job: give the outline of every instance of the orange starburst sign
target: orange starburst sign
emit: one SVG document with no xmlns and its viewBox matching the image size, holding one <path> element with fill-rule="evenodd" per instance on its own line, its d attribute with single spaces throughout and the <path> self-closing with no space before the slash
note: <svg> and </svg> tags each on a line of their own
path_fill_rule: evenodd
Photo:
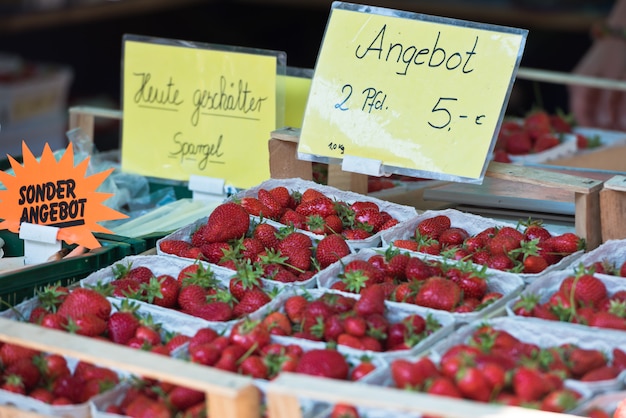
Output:
<svg viewBox="0 0 626 418">
<path fill-rule="evenodd" d="M 22 222 L 56 227 L 60 228 L 56 238 L 70 244 L 81 245 L 91 249 L 101 247 L 93 232 L 112 233 L 108 229 L 101 226 L 97 222 L 127 218 L 126 215 L 106 206 L 103 202 L 110 197 L 112 193 L 103 193 L 95 191 L 113 170 L 113 168 L 90 176 L 85 176 L 89 163 L 89 157 L 75 166 L 73 148 L 71 143 L 58 162 L 47 143 L 39 161 L 33 155 L 24 141 L 22 147 L 23 165 L 9 155 L 8 158 L 15 176 L 0 171 L 0 181 L 5 185 L 5 190 L 0 190 L 0 229 L 7 229 L 18 234 Z"/>
</svg>

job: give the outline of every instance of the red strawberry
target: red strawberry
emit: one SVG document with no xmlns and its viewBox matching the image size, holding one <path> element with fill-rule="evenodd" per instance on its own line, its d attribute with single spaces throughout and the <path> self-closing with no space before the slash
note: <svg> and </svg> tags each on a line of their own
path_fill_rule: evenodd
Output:
<svg viewBox="0 0 626 418">
<path fill-rule="evenodd" d="M 522 401 L 531 402 L 539 400 L 548 393 L 550 389 L 546 379 L 540 371 L 530 367 L 522 366 L 513 371 L 512 380 L 512 384 L 514 392 Z"/>
<path fill-rule="evenodd" d="M 285 225 L 292 226 L 299 229 L 304 229 L 306 225 L 306 217 L 292 209 L 287 209 L 282 216 L 279 221 L 280 223 Z"/>
<path fill-rule="evenodd" d="M 146 288 L 147 292 L 146 300 L 150 303 L 167 308 L 173 308 L 177 306 L 178 296 L 182 284 L 174 277 L 168 274 L 162 274 L 157 277 L 153 277 L 145 288 Z"/>
<path fill-rule="evenodd" d="M 542 399 L 540 409 L 545 411 L 562 413 L 576 407 L 580 395 L 571 389 L 565 388 L 550 392 L 546 397 Z"/>
<path fill-rule="evenodd" d="M 579 347 L 575 347 L 568 351 L 567 358 L 568 364 L 571 372 L 575 377 L 579 377 L 594 369 L 604 366 L 607 362 L 607 359 L 601 351 L 594 349 L 586 349 Z"/>
<path fill-rule="evenodd" d="M 348 240 L 363 240 L 367 239 L 372 236 L 372 232 L 360 227 L 353 227 L 355 228 L 350 228 L 342 230 L 342 235 Z"/>
<path fill-rule="evenodd" d="M 530 136 L 527 132 L 523 131 L 510 133 L 504 137 L 505 141 L 504 145 L 506 153 L 513 155 L 519 155 L 528 154 L 532 147 L 532 141 Z"/>
<path fill-rule="evenodd" d="M 314 199 L 307 201 L 303 201 L 295 208 L 296 212 L 306 217 L 316 214 L 324 218 L 330 215 L 336 214 L 336 211 L 333 200 L 326 196 L 321 196 Z"/>
<path fill-rule="evenodd" d="M 541 272 L 545 270 L 548 266 L 548 262 L 544 257 L 537 255 L 528 255 L 523 261 L 523 272 L 529 274 L 536 274 Z"/>
<path fill-rule="evenodd" d="M 168 403 L 170 404 L 178 410 L 181 411 L 188 409 L 196 404 L 205 400 L 205 392 L 200 391 L 182 386 L 176 385 L 172 390 L 168 392 L 167 399 L 168 397 Z"/>
<path fill-rule="evenodd" d="M 183 240 L 165 239 L 159 242 L 159 246 L 160 250 L 165 253 L 174 255 L 182 257 L 187 251 L 191 247 L 191 243 Z"/>
<path fill-rule="evenodd" d="M 267 379 L 269 371 L 267 366 L 264 362 L 261 356 L 257 355 L 250 355 L 244 359 L 241 363 L 239 367 L 239 373 L 243 375 L 250 376 L 257 379 Z"/>
<path fill-rule="evenodd" d="M 270 212 L 265 213 L 264 216 L 274 220 L 278 220 L 286 208 L 280 204 L 268 190 L 264 189 L 259 189 L 257 196 L 259 200 Z"/>
<path fill-rule="evenodd" d="M 359 300 L 356 303 L 354 309 L 357 313 L 359 315 L 366 317 L 373 314 L 378 314 L 383 315 L 385 312 L 385 293 L 382 287 L 374 284 L 365 288 L 361 291 Z"/>
<path fill-rule="evenodd" d="M 335 350 L 329 349 L 312 349 L 302 354 L 296 368 L 295 372 L 310 375 L 345 380 L 349 377 L 349 364 L 342 354 Z"/>
<path fill-rule="evenodd" d="M 553 251 L 564 256 L 577 252 L 577 251 L 585 249 L 585 243 L 584 239 L 580 237 L 573 233 L 563 233 L 565 234 L 556 235 L 548 239 L 543 242 L 550 245 Z"/>
<path fill-rule="evenodd" d="M 351 405 L 340 403 L 334 405 L 330 413 L 329 418 L 359 418 L 360 416 L 357 408 Z"/>
<path fill-rule="evenodd" d="M 236 317 L 240 317 L 251 313 L 256 311 L 271 301 L 271 299 L 267 293 L 260 289 L 253 289 L 248 291 L 247 291 L 239 302 L 233 309 L 233 313 Z"/>
<path fill-rule="evenodd" d="M 455 379 L 455 382 L 459 390 L 466 398 L 482 402 L 486 402 L 491 398 L 492 387 L 490 382 L 483 374 L 479 368 L 475 367 L 467 367 L 460 370 Z"/>
<path fill-rule="evenodd" d="M 304 296 L 300 295 L 290 296 L 285 302 L 284 307 L 285 312 L 293 324 L 294 323 L 300 323 L 303 318 L 303 313 L 305 309 L 309 302 Z"/>
<path fill-rule="evenodd" d="M 447 229 L 451 228 L 451 221 L 449 217 L 444 215 L 439 215 L 423 220 L 419 222 L 416 228 L 415 235 L 424 235 L 430 238 L 437 240 L 442 232 Z"/>
<path fill-rule="evenodd" d="M 260 352 L 264 347 L 270 343 L 271 335 L 266 326 L 259 320 L 244 319 L 233 326 L 229 336 L 229 341 L 233 344 L 241 346 L 244 350 L 244 351 L 253 349 L 256 352 Z"/>
<path fill-rule="evenodd" d="M 247 214 L 266 218 L 270 218 L 271 210 L 265 206 L 257 197 L 247 196 L 240 199 L 240 204 Z"/>
<path fill-rule="evenodd" d="M 327 235 L 320 240 L 316 248 L 315 256 L 322 269 L 327 267 L 331 264 L 350 254 L 351 253 L 350 248 L 343 236 L 336 234 Z"/>
<path fill-rule="evenodd" d="M 270 193 L 274 198 L 281 206 L 282 208 L 286 208 L 291 207 L 292 203 L 292 197 L 288 189 L 284 186 L 276 186 L 269 190 Z"/>
<path fill-rule="evenodd" d="M 76 288 L 71 291 L 59 308 L 58 313 L 62 316 L 70 318 L 77 318 L 89 313 L 93 314 L 103 320 L 107 320 L 111 312 L 111 304 L 104 295 L 95 290 L 87 288 Z"/>
<path fill-rule="evenodd" d="M 67 327 L 68 331 L 80 335 L 91 337 L 101 336 L 107 329 L 107 321 L 106 321 L 91 313 L 88 313 L 74 319 L 69 317 Z"/>
<path fill-rule="evenodd" d="M 582 274 L 575 278 L 573 283 L 574 289 L 574 297 L 580 304 L 595 306 L 607 296 L 607 292 L 606 285 L 601 280 L 590 274 Z"/>
<path fill-rule="evenodd" d="M 202 304 L 194 305 L 186 312 L 193 316 L 201 318 L 209 321 L 222 322 L 231 320 L 233 316 L 233 308 L 227 302 L 221 301 L 215 301 Z"/>
<path fill-rule="evenodd" d="M 411 251 L 417 251 L 418 249 L 418 243 L 416 240 L 412 239 L 395 239 L 393 243 L 394 246 L 401 249 L 405 249 Z"/>
<path fill-rule="evenodd" d="M 533 145 L 533 152 L 537 153 L 545 151 L 560 145 L 560 141 L 558 137 L 554 134 L 550 132 L 546 133 L 543 133 L 538 136 L 535 141 Z"/>
<path fill-rule="evenodd" d="M 423 285 L 419 289 L 415 299 L 415 303 L 422 306 L 448 311 L 452 311 L 461 301 L 461 290 L 457 284 L 445 278 L 437 276 L 433 276 L 425 281 Z"/>
<path fill-rule="evenodd" d="M 288 258 L 285 262 L 297 270 L 302 271 L 308 271 L 311 267 L 311 258 L 313 254 L 312 248 L 312 243 L 310 237 L 300 232 L 296 232 L 294 231 L 283 238 L 278 245 L 278 249 L 281 255 Z"/>
<path fill-rule="evenodd" d="M 626 319 L 616 314 L 610 312 L 604 311 L 598 311 L 590 318 L 588 326 L 621 330 L 626 330 Z"/>
<path fill-rule="evenodd" d="M 550 117 L 546 111 L 542 110 L 535 110 L 525 116 L 524 121 L 524 127 L 527 132 L 534 138 L 538 137 L 540 134 L 547 133 L 551 132 L 552 128 Z"/>
<path fill-rule="evenodd" d="M 208 227 L 203 231 L 203 237 L 206 242 L 212 242 L 227 241 L 239 238 L 245 235 L 248 231 L 250 220 L 248 213 L 244 210 L 242 206 L 231 202 L 227 202 L 216 207 L 209 216 L 207 222 Z"/>
<path fill-rule="evenodd" d="M 584 382 L 593 382 L 607 380 L 612 380 L 617 378 L 621 371 L 617 367 L 610 365 L 605 365 L 589 371 L 582 376 L 580 380 Z"/>
<path fill-rule="evenodd" d="M 277 234 L 278 231 L 276 227 L 267 223 L 260 223 L 253 229 L 253 235 L 257 240 L 261 241 L 266 249 L 273 249 L 277 248 L 279 241 Z"/>
<path fill-rule="evenodd" d="M 451 227 L 441 232 L 438 241 L 443 246 L 458 246 L 462 244 L 470 236 L 468 232 L 464 229 L 459 227 Z"/>
<path fill-rule="evenodd" d="M 197 284 L 188 284 L 190 285 L 183 286 L 178 293 L 177 302 L 180 307 L 183 311 L 191 311 L 195 306 L 205 304 L 207 297 L 207 293 L 205 289 L 201 286 Z"/>
</svg>

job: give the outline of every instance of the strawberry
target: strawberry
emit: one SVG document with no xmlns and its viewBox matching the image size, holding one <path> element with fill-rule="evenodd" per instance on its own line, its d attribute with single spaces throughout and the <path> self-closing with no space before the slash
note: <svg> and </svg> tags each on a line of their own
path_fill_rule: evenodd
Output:
<svg viewBox="0 0 626 418">
<path fill-rule="evenodd" d="M 593 406 L 591 407 L 585 411 L 585 416 L 589 417 L 590 418 L 611 418 L 611 415 L 605 410 L 602 407 L 598 406 Z M 616 418 L 623 418 L 618 416 L 617 416 Z"/>
<path fill-rule="evenodd" d="M 537 238 L 540 242 L 551 237 L 552 235 L 543 225 L 542 221 L 530 221 L 525 223 L 525 228 L 523 233 L 525 241 L 531 241 Z"/>
<path fill-rule="evenodd" d="M 182 257 L 191 246 L 191 243 L 183 240 L 169 239 L 165 239 L 159 242 L 159 248 L 162 252 Z"/>
<path fill-rule="evenodd" d="M 90 337 L 94 337 L 102 335 L 107 329 L 107 322 L 99 317 L 91 313 L 88 313 L 74 319 L 69 317 L 68 322 L 66 327 L 69 332 Z"/>
<path fill-rule="evenodd" d="M 393 246 L 401 249 L 405 249 L 411 251 L 417 251 L 418 249 L 418 243 L 416 240 L 412 239 L 397 239 L 393 241 Z"/>
<path fill-rule="evenodd" d="M 177 306 L 178 296 L 182 284 L 174 277 L 168 274 L 162 274 L 157 277 L 153 277 L 148 284 L 142 287 L 146 290 L 146 294 L 145 298 L 147 302 L 167 308 L 174 308 Z"/>
<path fill-rule="evenodd" d="M 308 300 L 304 296 L 300 295 L 294 295 L 296 296 L 291 296 L 286 300 L 284 304 L 284 308 L 285 312 L 292 323 L 300 323 L 303 318 L 303 313 L 305 309 L 308 304 Z"/>
<path fill-rule="evenodd" d="M 426 393 L 434 395 L 445 396 L 456 398 L 461 398 L 463 396 L 452 379 L 448 378 L 449 377 L 438 375 L 440 376 L 436 376 L 426 384 L 425 389 Z"/>
<path fill-rule="evenodd" d="M 207 297 L 207 293 L 205 289 L 201 286 L 197 284 L 189 284 L 180 288 L 177 299 L 178 306 L 180 306 L 181 310 L 185 312 L 191 311 L 195 306 L 205 304 Z"/>
<path fill-rule="evenodd" d="M 410 282 L 414 280 L 418 280 L 419 281 L 427 279 L 433 275 L 433 271 L 430 265 L 424 260 L 420 258 L 416 257 L 410 257 L 407 261 L 404 273 L 405 273 L 406 280 Z"/>
<path fill-rule="evenodd" d="M 319 241 L 315 251 L 315 257 L 322 269 L 327 267 L 331 264 L 350 254 L 351 250 L 343 236 L 336 234 L 330 234 L 332 235 L 327 235 Z"/>
<path fill-rule="evenodd" d="M 299 213 L 292 209 L 287 209 L 284 213 L 279 220 L 280 223 L 289 226 L 300 229 L 305 229 L 306 225 L 306 216 Z"/>
<path fill-rule="evenodd" d="M 245 235 L 248 231 L 250 220 L 249 216 L 242 206 L 232 202 L 226 202 L 216 207 L 209 216 L 207 222 L 208 227 L 203 232 L 203 237 L 206 242 L 221 242 L 239 238 Z"/>
<path fill-rule="evenodd" d="M 278 201 L 274 197 L 268 190 L 264 189 L 259 189 L 257 195 L 258 199 L 269 211 L 263 215 L 266 217 L 274 220 L 278 220 L 286 208 Z"/>
<path fill-rule="evenodd" d="M 548 239 L 543 242 L 550 245 L 553 251 L 564 256 L 574 253 L 580 250 L 585 250 L 585 240 L 573 233 L 564 233 L 559 235 L 556 235 Z"/>
<path fill-rule="evenodd" d="M 458 284 L 460 288 L 463 293 L 463 298 L 469 298 L 482 299 L 487 292 L 488 287 L 486 277 L 481 277 L 475 274 L 466 274 L 461 277 L 457 284 Z"/>
<path fill-rule="evenodd" d="M 271 301 L 270 296 L 261 289 L 253 289 L 248 291 L 247 291 L 239 302 L 233 309 L 233 314 L 237 317 L 241 317 L 256 311 Z"/>
<path fill-rule="evenodd" d="M 109 318 L 111 311 L 111 304 L 104 295 L 95 290 L 87 288 L 74 288 L 69 294 L 60 306 L 58 310 L 59 315 L 69 318 L 77 318 L 89 313 L 93 314 L 105 321 Z"/>
<path fill-rule="evenodd" d="M 306 235 L 300 232 L 293 231 L 283 238 L 278 245 L 278 249 L 281 255 L 287 258 L 286 263 L 298 271 L 308 271 L 311 267 L 311 258 L 313 254 L 311 239 Z"/>
<path fill-rule="evenodd" d="M 558 114 L 553 115 L 549 115 L 550 123 L 553 130 L 558 133 L 572 133 L 572 122 L 564 115 Z"/>
<path fill-rule="evenodd" d="M 205 393 L 197 390 L 182 386 L 177 385 L 167 393 L 167 397 L 168 403 L 178 410 L 180 411 L 188 409 L 196 404 L 205 400 Z"/>
<path fill-rule="evenodd" d="M 229 288 L 230 292 L 237 300 L 241 300 L 247 291 L 258 288 L 263 286 L 261 279 L 263 271 L 260 265 L 256 263 L 253 263 L 249 260 L 245 260 L 236 264 L 237 272 L 229 281 Z"/>
<path fill-rule="evenodd" d="M 291 207 L 293 202 L 292 197 L 288 189 L 284 186 L 276 186 L 269 190 L 269 192 L 273 197 L 280 205 L 282 208 L 286 208 Z"/>
<path fill-rule="evenodd" d="M 612 380 L 617 378 L 621 371 L 617 367 L 610 365 L 605 365 L 589 371 L 580 377 L 580 380 L 584 382 L 593 382 L 607 380 Z"/>
<path fill-rule="evenodd" d="M 532 274 L 537 274 L 543 271 L 548 267 L 548 263 L 546 259 L 539 255 L 529 255 L 523 259 L 523 273 Z"/>
<path fill-rule="evenodd" d="M 255 352 L 262 350 L 265 346 L 269 344 L 271 336 L 270 332 L 260 320 L 254 320 L 247 318 L 236 323 L 231 330 L 229 337 L 229 341 L 233 344 L 241 346 L 245 350 L 252 350 Z"/>
<path fill-rule="evenodd" d="M 467 367 L 461 369 L 454 379 L 457 387 L 463 396 L 469 399 L 482 402 L 486 402 L 491 398 L 492 385 L 478 367 Z"/>
<path fill-rule="evenodd" d="M 13 393 L 17 394 L 26 395 L 26 389 L 20 377 L 16 375 L 9 374 L 4 377 L 3 382 L 0 386 L 0 389 Z"/>
<path fill-rule="evenodd" d="M 260 217 L 269 218 L 272 211 L 266 206 L 256 197 L 248 196 L 241 198 L 240 204 L 247 214 Z"/>
<path fill-rule="evenodd" d="M 540 134 L 547 133 L 551 132 L 552 128 L 550 117 L 546 111 L 542 110 L 535 110 L 525 116 L 524 121 L 524 127 L 527 132 L 534 138 L 538 137 Z"/>
<path fill-rule="evenodd" d="M 359 418 L 360 416 L 358 411 L 356 407 L 351 405 L 342 403 L 337 403 L 339 404 L 335 404 L 330 412 L 329 418 Z"/>
<path fill-rule="evenodd" d="M 499 233 L 487 242 L 486 248 L 487 248 L 491 255 L 500 255 L 502 254 L 507 255 L 512 251 L 520 247 L 520 240 L 513 237 L 504 233 Z"/>
<path fill-rule="evenodd" d="M 336 214 L 336 211 L 333 200 L 326 196 L 320 196 L 311 200 L 303 201 L 295 208 L 296 212 L 306 217 L 315 214 L 319 215 L 324 218 L 330 215 Z"/>
<path fill-rule="evenodd" d="M 360 292 L 360 297 L 356 303 L 354 309 L 358 315 L 365 317 L 374 314 L 378 314 L 383 315 L 385 312 L 385 294 L 382 287 L 379 285 L 373 285 L 365 288 Z"/>
<path fill-rule="evenodd" d="M 461 301 L 461 290 L 457 284 L 445 278 L 437 276 L 433 276 L 425 281 L 423 285 L 419 289 L 415 299 L 415 303 L 422 306 L 448 311 L 452 311 Z"/>
<path fill-rule="evenodd" d="M 233 309 L 227 302 L 221 301 L 215 301 L 206 303 L 194 305 L 186 312 L 193 316 L 201 318 L 208 321 L 222 322 L 231 320 L 234 314 Z"/>
<path fill-rule="evenodd" d="M 545 411 L 562 413 L 572 409 L 577 405 L 580 394 L 579 394 L 571 389 L 565 388 L 553 391 L 544 397 L 541 402 L 540 409 Z"/>
<path fill-rule="evenodd" d="M 438 239 L 439 243 L 443 246 L 458 246 L 462 244 L 470 236 L 468 232 L 464 229 L 459 227 L 451 227 L 441 232 Z"/>
<path fill-rule="evenodd" d="M 329 349 L 312 349 L 302 354 L 300 358 L 295 371 L 299 373 L 315 376 L 346 380 L 349 375 L 349 364 L 342 354 L 335 350 Z"/>
<path fill-rule="evenodd" d="M 575 347 L 567 352 L 567 359 L 570 371 L 575 377 L 579 377 L 594 369 L 601 367 L 607 364 L 607 360 L 604 354 L 600 351 L 596 349 L 586 349 L 579 347 Z"/>
<path fill-rule="evenodd" d="M 423 235 L 436 240 L 438 239 L 440 234 L 445 230 L 451 228 L 451 221 L 449 217 L 445 215 L 439 215 L 423 220 L 419 222 L 416 228 L 415 235 Z"/>
<path fill-rule="evenodd" d="M 361 224 L 350 228 L 342 230 L 342 235 L 348 240 L 365 240 L 371 237 L 373 233 L 367 229 Z"/>
<path fill-rule="evenodd" d="M 595 306 L 607 296 L 607 292 L 606 285 L 601 280 L 590 274 L 586 274 L 582 272 L 575 278 L 573 283 L 574 297 L 577 301 L 579 303 L 583 305 L 588 305 Z"/>
<path fill-rule="evenodd" d="M 279 241 L 277 234 L 278 231 L 276 227 L 267 223 L 259 223 L 254 227 L 253 232 L 253 237 L 260 241 L 266 249 L 273 249 L 277 248 Z"/>
<path fill-rule="evenodd" d="M 594 327 L 606 328 L 613 329 L 622 330 L 626 330 L 626 319 L 623 317 L 608 311 L 597 311 L 590 319 L 588 325 Z"/>
<path fill-rule="evenodd" d="M 12 375 L 19 376 L 23 385 L 25 390 L 28 391 L 32 390 L 39 382 L 42 376 L 41 372 L 35 364 L 34 359 L 23 358 L 5 368 L 4 375 Z"/>
<path fill-rule="evenodd" d="M 532 151 L 535 153 L 540 153 L 560 145 L 560 141 L 558 137 L 553 133 L 549 132 L 547 133 L 543 133 L 538 136 L 534 142 Z"/>
<path fill-rule="evenodd" d="M 540 371 L 526 366 L 520 366 L 513 371 L 512 378 L 512 384 L 514 392 L 522 401 L 529 402 L 537 401 L 544 397 L 550 390 L 546 379 Z"/>
<path fill-rule="evenodd" d="M 506 134 L 504 148 L 507 153 L 513 155 L 521 155 L 530 153 L 532 146 L 532 141 L 531 137 L 527 132 L 523 131 L 514 132 L 507 135 Z"/>
<path fill-rule="evenodd" d="M 199 248 L 201 252 L 203 257 L 207 262 L 215 264 L 220 264 L 227 253 L 233 250 L 230 244 L 226 242 L 212 242 L 210 243 L 203 243 Z"/>
</svg>

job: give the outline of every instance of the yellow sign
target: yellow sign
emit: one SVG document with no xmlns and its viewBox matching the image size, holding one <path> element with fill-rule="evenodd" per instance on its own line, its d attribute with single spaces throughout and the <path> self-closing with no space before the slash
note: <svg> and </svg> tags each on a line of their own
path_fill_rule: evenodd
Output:
<svg viewBox="0 0 626 418">
<path fill-rule="evenodd" d="M 101 246 L 98 240 L 93 236 L 92 232 L 113 233 L 97 222 L 127 218 L 127 216 L 106 206 L 102 203 L 110 197 L 111 193 L 101 193 L 96 190 L 114 168 L 86 177 L 89 161 L 88 157 L 74 167 L 74 157 L 73 148 L 70 144 L 58 163 L 48 144 L 45 144 L 43 152 L 39 161 L 35 158 L 25 142 L 22 142 L 23 166 L 9 155 L 9 160 L 15 176 L 0 171 L 0 180 L 6 189 L 0 191 L 0 210 L 3 220 L 0 224 L 0 229 L 7 229 L 18 234 L 22 222 L 33 224 L 60 227 L 57 238 L 70 244 L 77 244 L 92 249 Z"/>
<path fill-rule="evenodd" d="M 336 2 L 333 6 L 316 66 L 298 147 L 299 158 L 310 160 L 351 160 L 380 163 L 381 172 L 409 174 L 436 179 L 471 181 L 482 178 L 510 92 L 526 38 L 526 31 L 522 30 L 395 11 L 387 9 Z"/>
<path fill-rule="evenodd" d="M 304 116 L 304 112 L 311 84 L 311 75 L 307 75 L 303 69 L 302 74 L 287 74 L 285 77 L 286 102 L 285 111 L 285 126 L 297 128 L 301 128 Z"/>
<path fill-rule="evenodd" d="M 277 69 L 279 58 L 276 54 L 257 54 L 138 41 L 128 35 L 124 41 L 122 170 L 149 176 L 186 181 L 192 175 L 223 179 L 226 185 L 241 188 L 253 186 L 269 178 L 269 156 L 267 142 L 271 132 L 277 128 Z"/>
</svg>

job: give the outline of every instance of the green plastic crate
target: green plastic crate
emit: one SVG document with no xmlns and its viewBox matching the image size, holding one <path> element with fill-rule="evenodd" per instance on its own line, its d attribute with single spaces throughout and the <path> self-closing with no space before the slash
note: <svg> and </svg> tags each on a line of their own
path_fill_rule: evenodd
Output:
<svg viewBox="0 0 626 418">
<path fill-rule="evenodd" d="M 75 257 L 28 266 L 13 271 L 0 272 L 0 311 L 4 310 L 34 296 L 37 291 L 50 284 L 60 283 L 65 286 L 74 284 L 91 273 L 106 267 L 131 254 L 132 249 L 130 244 L 100 239 L 101 247 L 83 255 Z M 18 257 L 23 256 L 24 252 L 23 242 L 18 235 L 7 230 L 1 230 L 0 236 L 5 242 L 4 251 L 6 257 Z"/>
</svg>

